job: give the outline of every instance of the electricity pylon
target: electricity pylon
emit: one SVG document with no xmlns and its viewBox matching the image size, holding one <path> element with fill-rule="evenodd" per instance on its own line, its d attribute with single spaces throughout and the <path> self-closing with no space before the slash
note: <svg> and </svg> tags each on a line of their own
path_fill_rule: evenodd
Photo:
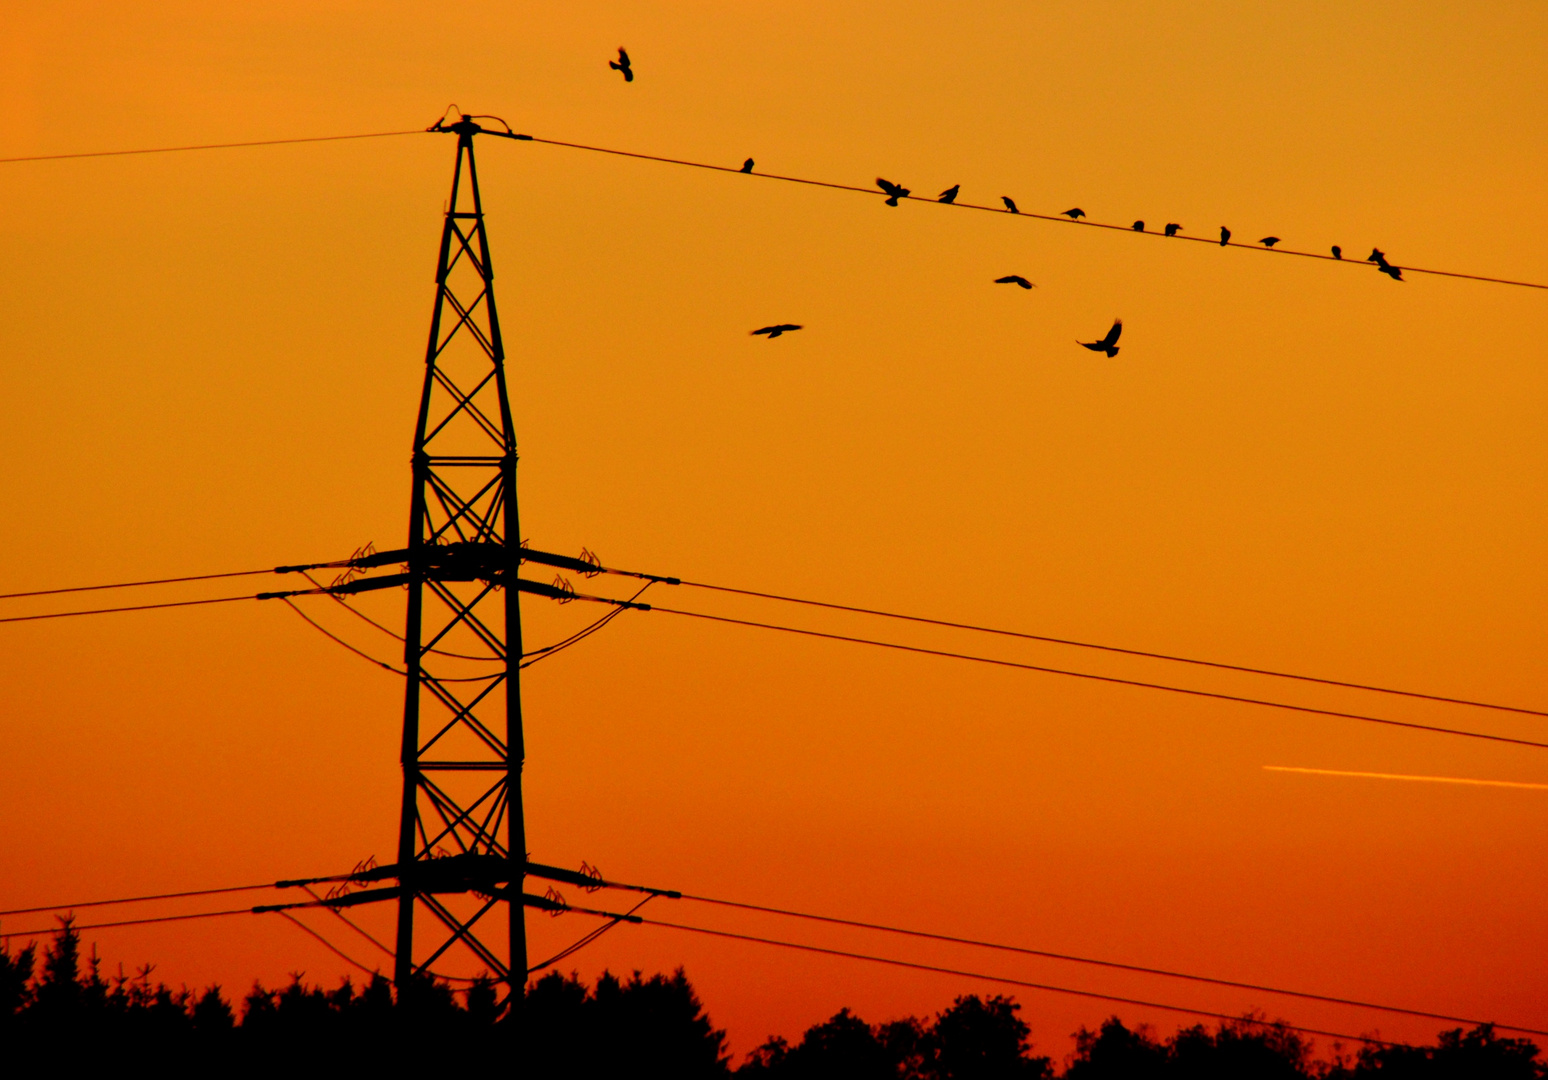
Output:
<svg viewBox="0 0 1548 1080">
<path fill-rule="evenodd" d="M 408 595 L 405 637 L 406 686 L 401 750 L 402 796 L 397 859 L 399 883 L 394 979 L 401 993 L 455 947 L 464 949 L 508 988 L 510 1008 L 518 1008 L 524 991 L 527 963 L 522 887 L 526 854 L 522 796 L 523 738 L 519 673 L 523 643 L 516 577 L 520 560 L 516 481 L 517 454 L 491 260 L 474 156 L 474 136 L 486 129 L 464 114 L 456 123 L 431 128 L 457 135 L 456 163 L 442 230 L 422 394 L 414 437 L 406 581 Z M 416 914 L 427 915 L 416 936 Z"/>
</svg>

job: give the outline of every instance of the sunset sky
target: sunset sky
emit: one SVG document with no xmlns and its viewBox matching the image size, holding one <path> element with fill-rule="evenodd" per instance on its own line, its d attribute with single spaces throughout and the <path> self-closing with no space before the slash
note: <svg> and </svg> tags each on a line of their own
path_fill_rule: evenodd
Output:
<svg viewBox="0 0 1548 1080">
<path fill-rule="evenodd" d="M 421 129 L 452 103 L 543 137 L 859 185 L 884 175 L 927 197 L 958 183 L 964 200 L 1161 226 L 1347 253 L 1343 265 L 978 213 L 488 138 L 477 145 L 520 444 L 521 530 L 534 546 L 681 578 L 1548 710 L 1548 291 L 1408 273 L 1399 285 L 1359 261 L 1375 245 L 1398 264 L 1548 283 L 1548 8 L 1536 3 L 884 3 L 276 3 L 12 4 L 0 21 L 0 157 Z M 672 889 L 1548 1028 L 1548 791 L 1264 770 L 1268 767 L 1548 783 L 1547 752 L 632 612 L 526 678 L 526 809 L 532 858 Z M 454 139 L 422 133 L 388 139 L 0 165 L 0 592 L 247 569 L 401 546 L 408 528 L 409 454 Z M 395 854 L 402 686 L 275 604 L 245 603 L 0 626 L 0 909 L 333 873 Z M 625 926 L 565 963 L 579 973 L 685 968 L 738 1056 L 772 1033 L 792 1037 L 846 1005 L 875 1022 L 1007 987 Z M 647 598 L 687 609 L 1545 741 L 1548 720 L 1284 683 L 657 586 Z M 662 918 L 1318 1027 L 1428 1041 L 1441 1024 L 820 927 L 659 899 L 644 910 Z M 173 986 L 361 974 L 274 915 L 90 932 L 110 970 L 149 962 Z M 1170 1031 L 1186 1017 L 1027 990 L 1015 992 L 1043 1053 L 1113 1012 Z M 0 603 L 0 617 L 273 588 L 256 578 Z M 597 612 L 524 599 L 529 646 L 562 638 Z M 360 649 L 394 660 L 393 641 L 318 599 L 306 610 Z M 529 914 L 534 959 L 596 925 Z M 244 895 L 95 913 L 84 921 L 259 903 Z M 391 966 L 335 919 L 307 921 L 362 962 Z M 1081 350 L 1117 316 L 1126 324 L 1116 359 Z M 403 618 L 396 591 L 360 605 L 390 626 Z M 769 342 L 747 331 L 787 320 L 806 329 Z M 633 84 L 606 67 L 620 44 L 634 57 Z M 0 931 L 49 925 L 48 916 L 12 916 Z M 388 934 L 386 909 L 359 918 Z"/>
</svg>

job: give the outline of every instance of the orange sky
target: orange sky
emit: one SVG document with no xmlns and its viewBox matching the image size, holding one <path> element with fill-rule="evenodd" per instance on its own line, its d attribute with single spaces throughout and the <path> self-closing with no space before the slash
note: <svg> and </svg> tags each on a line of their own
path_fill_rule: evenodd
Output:
<svg viewBox="0 0 1548 1080">
<path fill-rule="evenodd" d="M 1249 254 L 697 172 L 492 140 L 479 148 L 522 450 L 522 526 L 535 545 L 690 578 L 1543 707 L 1548 297 L 1536 291 Z M 881 4 L 460 5 L 283 2 L 251 9 L 63 3 L 0 24 L 0 156 L 424 127 L 451 100 L 539 135 L 864 184 L 880 173 L 928 194 L 961 182 L 965 201 L 1013 195 L 1024 209 L 1284 237 L 1284 244 L 1528 280 L 1548 280 L 1548 15 L 1539 5 Z M 1275 774 L 1262 765 L 1548 781 L 1544 753 L 631 614 L 527 680 L 527 815 L 534 858 L 695 891 L 1524 1023 L 1548 1023 L 1541 898 L 1548 881 L 1548 798 L 1539 792 Z M 271 565 L 402 543 L 408 454 L 452 140 L 430 137 L 0 167 L 2 591 Z M 1 626 L 0 907 L 333 872 L 394 850 L 401 687 L 271 604 Z M 871 1020 L 933 1010 L 984 985 L 639 930 L 619 929 L 572 961 L 580 973 L 685 966 L 739 1053 L 773 1032 L 793 1036 L 846 1003 Z M 1433 1025 L 1080 969 L 819 931 L 659 901 L 659 915 L 1231 1012 L 1256 1006 L 1310 1025 L 1429 1039 Z M 172 983 L 334 980 L 347 966 L 285 922 L 246 918 L 95 934 L 109 966 L 154 961 Z M 1543 722 L 1299 689 L 677 592 L 675 605 L 1543 739 Z M 1024 992 L 1035 1041 L 1058 1056 L 1100 1004 Z M 554 640 L 592 613 L 526 601 L 530 641 Z M 583 931 L 574 917 L 529 919 L 535 955 Z M 1117 315 L 1127 326 L 1116 361 L 1077 350 Z M 330 626 L 384 656 L 391 642 L 316 609 Z M 640 75 L 627 87 L 605 65 L 622 43 Z M 785 319 L 808 329 L 769 343 L 746 330 Z M 1039 283 L 1031 293 L 988 283 L 1008 272 Z M 219 582 L 153 597 L 221 595 Z M 316 923 L 363 959 L 370 947 Z M 1175 1017 L 1120 1010 L 1170 1031 Z"/>
</svg>

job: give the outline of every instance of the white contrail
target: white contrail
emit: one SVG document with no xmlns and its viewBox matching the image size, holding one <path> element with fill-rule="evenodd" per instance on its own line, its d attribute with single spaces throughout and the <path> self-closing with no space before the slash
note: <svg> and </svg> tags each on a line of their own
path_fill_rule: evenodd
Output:
<svg viewBox="0 0 1548 1080">
<path fill-rule="evenodd" d="M 1262 769 L 1269 771 L 1328 776 L 1363 778 L 1404 781 L 1541 790 L 1548 790 L 1548 783 L 1536 783 L 1456 777 L 1392 774 L 1376 772 L 1352 771 L 1297 767 L 1265 765 Z"/>
</svg>

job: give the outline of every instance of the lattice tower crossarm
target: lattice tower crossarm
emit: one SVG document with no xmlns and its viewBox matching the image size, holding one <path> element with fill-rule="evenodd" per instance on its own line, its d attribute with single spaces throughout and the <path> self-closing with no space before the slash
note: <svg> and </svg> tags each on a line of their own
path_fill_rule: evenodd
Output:
<svg viewBox="0 0 1548 1080">
<path fill-rule="evenodd" d="M 520 1008 L 527 966 L 522 897 L 525 845 L 521 776 L 524 755 L 519 673 L 523 645 L 516 578 L 520 557 L 516 488 L 517 453 L 488 242 L 474 156 L 474 136 L 486 130 L 465 114 L 455 123 L 431 128 L 457 135 L 456 163 L 442 229 L 424 380 L 413 444 L 411 504 L 407 554 L 406 685 L 401 755 L 403 785 L 397 862 L 400 874 L 394 976 L 400 995 L 441 966 L 470 964 L 505 983 L 511 1009 Z M 446 856 L 470 855 L 505 870 L 464 882 L 451 893 L 434 863 Z M 450 660 L 445 653 L 482 658 Z"/>
</svg>

